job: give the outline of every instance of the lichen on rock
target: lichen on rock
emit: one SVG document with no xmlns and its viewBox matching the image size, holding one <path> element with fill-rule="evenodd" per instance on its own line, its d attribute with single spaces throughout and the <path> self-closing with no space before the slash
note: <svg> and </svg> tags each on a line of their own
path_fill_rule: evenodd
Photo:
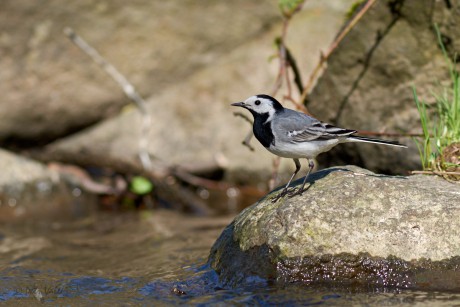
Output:
<svg viewBox="0 0 460 307">
<path fill-rule="evenodd" d="M 302 195 L 292 198 L 284 198 L 273 204 L 271 200 L 279 191 L 275 191 L 241 213 L 223 233 L 211 250 L 210 264 L 228 284 L 238 284 L 253 275 L 264 278 L 288 282 L 296 281 L 311 282 L 338 282 L 342 284 L 370 284 L 388 287 L 420 287 L 419 279 L 423 276 L 424 287 L 439 288 L 436 276 L 447 273 L 455 275 L 457 282 L 450 283 L 450 288 L 460 289 L 460 234 L 460 187 L 437 177 L 416 175 L 407 177 L 379 175 L 353 166 L 329 168 L 314 174 L 309 178 L 310 187 Z"/>
</svg>

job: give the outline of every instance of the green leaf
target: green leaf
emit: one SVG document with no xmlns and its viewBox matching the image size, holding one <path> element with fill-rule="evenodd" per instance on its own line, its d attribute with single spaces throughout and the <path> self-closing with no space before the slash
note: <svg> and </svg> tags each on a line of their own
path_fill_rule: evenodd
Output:
<svg viewBox="0 0 460 307">
<path fill-rule="evenodd" d="M 144 195 L 150 193 L 153 189 L 153 185 L 151 181 L 144 177 L 140 176 L 134 176 L 131 181 L 130 188 L 131 192 L 132 192 L 138 195 Z"/>
<path fill-rule="evenodd" d="M 278 4 L 281 11 L 285 17 L 290 17 L 299 7 L 299 6 L 303 4 L 305 0 L 278 0 Z"/>
</svg>

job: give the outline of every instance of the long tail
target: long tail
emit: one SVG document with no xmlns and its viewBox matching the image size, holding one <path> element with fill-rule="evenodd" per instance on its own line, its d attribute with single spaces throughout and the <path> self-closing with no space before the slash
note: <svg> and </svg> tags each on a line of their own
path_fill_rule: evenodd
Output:
<svg viewBox="0 0 460 307">
<path fill-rule="evenodd" d="M 351 142 L 363 142 L 380 144 L 392 146 L 407 148 L 407 146 L 395 141 L 390 141 L 372 138 L 365 137 L 352 135 L 348 137 L 347 140 Z"/>
</svg>

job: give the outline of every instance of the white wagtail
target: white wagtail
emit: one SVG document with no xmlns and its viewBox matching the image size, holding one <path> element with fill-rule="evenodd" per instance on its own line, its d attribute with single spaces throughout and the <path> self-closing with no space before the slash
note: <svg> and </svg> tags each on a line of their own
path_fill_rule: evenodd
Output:
<svg viewBox="0 0 460 307">
<path fill-rule="evenodd" d="M 304 113 L 285 108 L 273 97 L 266 95 L 258 95 L 247 98 L 244 102 L 233 103 L 232 106 L 242 107 L 250 111 L 254 117 L 253 132 L 258 141 L 270 152 L 281 157 L 294 159 L 296 169 L 285 187 L 275 200 L 287 195 L 291 197 L 303 192 L 308 177 L 314 166 L 313 159 L 320 154 L 329 150 L 338 144 L 350 142 L 363 142 L 381 144 L 402 147 L 407 147 L 394 141 L 388 141 L 354 135 L 357 131 L 348 129 L 339 128 L 327 123 L 322 122 Z M 299 158 L 306 158 L 309 163 L 309 168 L 301 187 L 297 190 L 288 191 L 289 185 L 301 168 Z"/>
</svg>

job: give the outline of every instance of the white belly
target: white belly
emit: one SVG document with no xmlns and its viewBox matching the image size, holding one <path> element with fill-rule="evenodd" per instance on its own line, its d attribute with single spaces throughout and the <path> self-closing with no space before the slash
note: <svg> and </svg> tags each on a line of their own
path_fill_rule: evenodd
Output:
<svg viewBox="0 0 460 307">
<path fill-rule="evenodd" d="M 272 153 L 281 157 L 288 158 L 302 158 L 313 159 L 321 153 L 328 151 L 335 146 L 341 142 L 335 138 L 330 140 L 312 141 L 308 142 L 296 143 L 278 142 L 275 147 L 272 145 L 267 149 Z"/>
</svg>

